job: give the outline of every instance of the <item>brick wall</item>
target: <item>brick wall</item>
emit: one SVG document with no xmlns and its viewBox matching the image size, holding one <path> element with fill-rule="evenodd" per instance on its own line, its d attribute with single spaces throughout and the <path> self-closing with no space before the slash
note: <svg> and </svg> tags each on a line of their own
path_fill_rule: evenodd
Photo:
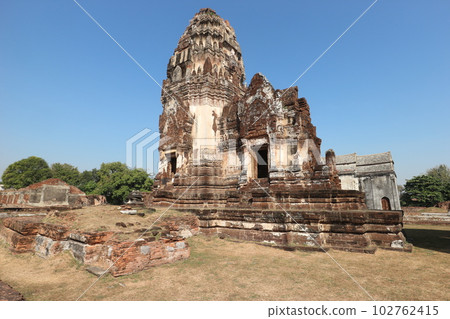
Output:
<svg viewBox="0 0 450 319">
<path fill-rule="evenodd" d="M 97 205 L 106 203 L 104 196 L 98 195 L 92 195 L 86 196 L 86 194 L 77 188 L 68 184 L 61 180 L 56 178 L 43 181 L 18 190 L 6 190 L 0 192 L 0 208 L 17 208 L 50 207 L 66 207 L 70 208 L 79 207 L 87 205 Z"/>
<path fill-rule="evenodd" d="M 188 258 L 190 254 L 190 246 L 180 237 L 162 238 L 156 241 L 154 237 L 143 238 L 135 242 L 118 240 L 113 232 L 70 232 L 67 227 L 57 225 L 42 223 L 32 219 L 22 218 L 6 218 L 0 226 L 0 237 L 8 243 L 12 252 L 17 253 L 33 252 L 44 258 L 48 258 L 65 250 L 70 251 L 77 260 L 87 265 L 93 265 L 108 269 L 113 276 L 119 276 L 134 273 L 152 267 Z"/>
<path fill-rule="evenodd" d="M 337 249 L 350 251 L 373 252 L 378 248 L 392 249 L 402 251 L 410 251 L 412 247 L 407 243 L 402 231 L 402 211 L 376 211 L 372 210 L 344 211 L 307 211 L 291 210 L 287 213 L 282 210 L 230 209 L 210 208 L 212 209 L 190 209 L 186 211 L 197 214 L 200 225 L 200 231 L 206 234 L 252 241 L 274 245 L 302 248 Z"/>
</svg>

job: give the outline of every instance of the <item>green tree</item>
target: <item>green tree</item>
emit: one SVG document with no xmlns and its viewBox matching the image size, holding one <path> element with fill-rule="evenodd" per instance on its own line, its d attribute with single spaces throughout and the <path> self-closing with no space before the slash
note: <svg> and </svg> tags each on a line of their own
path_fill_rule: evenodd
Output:
<svg viewBox="0 0 450 319">
<path fill-rule="evenodd" d="M 91 170 L 87 170 L 83 171 L 80 175 L 80 178 L 78 186 L 81 190 L 87 194 L 93 194 L 95 190 L 100 179 L 100 177 L 97 169 L 93 169 Z"/>
<path fill-rule="evenodd" d="M 51 170 L 53 178 L 58 178 L 71 185 L 78 186 L 80 181 L 80 173 L 77 168 L 69 164 L 65 163 L 63 164 L 59 163 L 55 163 L 51 165 Z"/>
<path fill-rule="evenodd" d="M 132 190 L 149 191 L 153 185 L 153 181 L 145 171 L 140 169 L 129 169 L 125 164 L 118 162 L 111 163 L 103 163 L 99 171 L 98 172 L 99 180 L 96 187 L 93 192 L 97 194 L 104 195 L 109 203 L 114 204 L 122 204 L 126 199 Z"/>
<path fill-rule="evenodd" d="M 436 178 L 444 183 L 450 183 L 450 168 L 443 164 L 442 164 L 428 170 L 427 173 L 428 176 L 431 176 Z"/>
<path fill-rule="evenodd" d="M 427 171 L 427 175 L 430 176 L 434 177 L 441 181 L 443 185 L 443 189 L 442 194 L 443 192 L 444 201 L 450 201 L 450 168 L 447 166 L 443 164 L 440 165 L 435 167 Z"/>
<path fill-rule="evenodd" d="M 421 175 L 412 178 L 406 182 L 402 199 L 402 204 L 405 206 L 423 206 L 428 207 L 433 206 L 440 202 L 444 200 L 444 192 L 445 188 L 444 183 L 437 178 L 433 176 L 425 175 Z"/>
<path fill-rule="evenodd" d="M 7 167 L 2 176 L 2 180 L 4 184 L 5 189 L 10 188 L 14 188 L 19 189 L 30 185 L 47 179 L 52 177 L 52 173 L 47 163 L 44 159 L 38 157 L 32 156 L 25 159 L 15 162 Z"/>
</svg>

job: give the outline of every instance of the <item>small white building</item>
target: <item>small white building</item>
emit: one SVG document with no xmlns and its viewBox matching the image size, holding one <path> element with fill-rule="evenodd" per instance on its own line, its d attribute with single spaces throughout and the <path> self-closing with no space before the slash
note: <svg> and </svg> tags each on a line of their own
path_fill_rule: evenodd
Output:
<svg viewBox="0 0 450 319">
<path fill-rule="evenodd" d="M 341 181 L 342 189 L 365 191 L 366 199 L 366 204 L 369 209 L 401 210 L 396 174 L 394 168 L 394 163 L 390 152 L 367 155 L 357 155 L 356 153 L 336 156 L 336 166 Z"/>
</svg>

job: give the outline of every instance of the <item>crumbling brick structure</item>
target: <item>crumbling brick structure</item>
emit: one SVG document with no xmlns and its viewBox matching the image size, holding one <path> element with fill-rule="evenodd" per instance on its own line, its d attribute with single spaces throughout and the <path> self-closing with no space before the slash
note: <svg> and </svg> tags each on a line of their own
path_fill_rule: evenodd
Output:
<svg viewBox="0 0 450 319">
<path fill-rule="evenodd" d="M 307 250 L 311 249 L 320 250 L 335 249 L 356 252 L 374 253 L 377 248 L 407 251 L 411 251 L 412 246 L 406 243 L 402 230 L 402 211 L 383 211 L 369 210 L 353 211 L 349 210 L 339 211 L 313 210 L 309 211 L 289 210 L 231 209 L 212 208 L 208 209 L 193 208 L 187 210 L 197 214 L 200 220 L 200 226 L 203 233 L 223 237 L 237 238 L 241 240 L 261 242 L 267 244 Z"/>
<path fill-rule="evenodd" d="M 180 39 L 167 67 L 167 79 L 163 81 L 162 96 L 163 111 L 160 117 L 160 164 L 154 190 L 145 200 L 146 205 L 164 205 L 195 212 L 199 217 L 201 231 L 211 234 L 226 234 L 232 237 L 283 244 L 316 245 L 363 250 L 373 246 L 390 247 L 403 250 L 402 211 L 391 213 L 381 211 L 375 215 L 367 210 L 364 193 L 354 189 L 342 189 L 333 149 L 327 151 L 323 161 L 320 156 L 321 139 L 317 137 L 315 126 L 311 123 L 310 108 L 305 98 L 298 98 L 298 87 L 292 87 L 282 90 L 274 89 L 268 80 L 261 74 L 254 75 L 249 85 L 245 85 L 245 73 L 241 50 L 232 27 L 211 9 L 201 9 L 193 18 Z M 318 240 L 305 242 L 293 238 L 310 238 L 312 231 Z"/>
<path fill-rule="evenodd" d="M 51 178 L 38 183 L 32 184 L 27 187 L 16 190 L 6 190 L 0 192 L 0 208 L 58 208 L 62 209 L 67 208 L 73 208 L 91 205 L 98 205 L 105 204 L 107 199 L 102 195 L 87 195 L 75 186 L 70 185 L 59 179 L 55 178 Z"/>
<path fill-rule="evenodd" d="M 146 236 L 134 242 L 129 240 L 120 240 L 115 237 L 116 233 L 107 231 L 103 232 L 78 232 L 70 231 L 66 226 L 44 223 L 35 219 L 23 218 L 5 218 L 0 225 L 0 237 L 8 243 L 12 252 L 17 253 L 33 252 L 44 258 L 50 257 L 66 250 L 71 252 L 75 259 L 84 264 L 97 266 L 109 271 L 114 277 L 134 273 L 152 267 L 188 258 L 190 254 L 190 248 L 183 237 L 177 236 L 162 237 L 157 240 L 152 236 Z M 173 227 L 168 229 L 172 232 Z"/>
</svg>

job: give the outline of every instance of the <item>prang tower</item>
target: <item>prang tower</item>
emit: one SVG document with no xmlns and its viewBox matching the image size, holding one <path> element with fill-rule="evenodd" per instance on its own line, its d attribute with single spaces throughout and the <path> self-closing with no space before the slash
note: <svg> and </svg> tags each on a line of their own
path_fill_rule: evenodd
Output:
<svg viewBox="0 0 450 319">
<path fill-rule="evenodd" d="M 309 106 L 304 98 L 298 98 L 298 87 L 276 91 L 262 74 L 255 74 L 247 87 L 244 83 L 245 73 L 241 50 L 233 28 L 212 9 L 201 9 L 193 18 L 180 39 L 167 68 L 167 78 L 163 83 L 162 96 L 163 112 L 160 118 L 159 129 L 161 134 L 160 147 L 160 168 L 156 180 L 152 203 L 162 205 L 174 204 L 178 206 L 188 205 L 229 206 L 270 208 L 276 206 L 310 208 L 339 208 L 348 209 L 364 207 L 364 195 L 357 191 L 342 191 L 336 168 L 334 151 L 327 151 L 325 164 L 321 162 L 320 151 L 321 140 L 316 136 L 316 129 L 311 122 Z M 275 203 L 272 198 L 276 198 L 280 201 Z"/>
<path fill-rule="evenodd" d="M 245 91 L 244 80 L 244 68 L 241 51 L 234 31 L 227 21 L 223 20 L 212 9 L 202 9 L 192 20 L 179 40 L 178 45 L 169 61 L 167 69 L 167 78 L 163 83 L 162 95 L 163 113 L 160 118 L 160 130 L 162 137 L 160 146 L 161 156 L 161 174 L 170 181 L 176 173 L 183 174 L 194 164 L 198 165 L 201 161 L 215 158 L 220 140 L 219 123 L 224 107 L 243 96 Z"/>
</svg>

